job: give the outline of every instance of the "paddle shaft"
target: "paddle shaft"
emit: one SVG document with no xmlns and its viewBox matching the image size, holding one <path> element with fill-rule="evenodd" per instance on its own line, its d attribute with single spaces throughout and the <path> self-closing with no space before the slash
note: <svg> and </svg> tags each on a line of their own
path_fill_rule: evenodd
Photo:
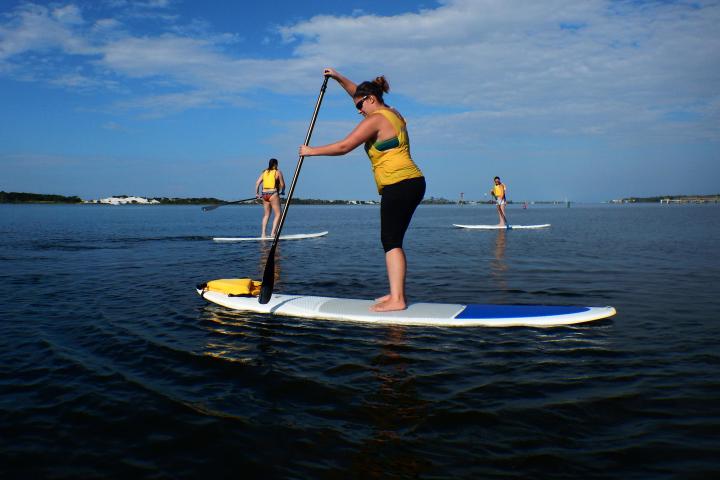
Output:
<svg viewBox="0 0 720 480">
<path fill-rule="evenodd" d="M 225 205 L 240 203 L 241 203 L 256 199 L 256 197 L 251 197 L 251 198 L 235 201 L 229 202 L 225 202 L 220 204 L 202 207 L 203 212 L 204 211 L 210 211 Z"/>
<path fill-rule="evenodd" d="M 261 290 L 259 298 L 259 303 L 264 304 L 268 303 L 272 295 L 275 278 L 274 272 L 275 262 L 275 252 L 280 236 L 291 202 L 294 191 L 304 159 L 304 155 L 300 155 L 296 167 L 286 199 L 272 245 L 268 255 L 263 276 Z M 325 93 L 329 77 L 325 75 L 314 110 L 304 143 L 305 146 L 309 145 L 311 137 L 322 101 Z"/>
</svg>

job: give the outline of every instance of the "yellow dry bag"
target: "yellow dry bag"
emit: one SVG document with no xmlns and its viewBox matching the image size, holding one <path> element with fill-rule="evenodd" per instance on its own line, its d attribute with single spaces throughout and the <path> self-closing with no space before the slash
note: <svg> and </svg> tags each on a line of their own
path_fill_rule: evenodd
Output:
<svg viewBox="0 0 720 480">
<path fill-rule="evenodd" d="M 203 292 L 210 291 L 221 293 L 223 293 L 229 296 L 258 296 L 260 292 L 262 282 L 253 280 L 249 278 L 243 278 L 239 279 L 222 279 L 214 280 L 198 286 Z"/>
</svg>

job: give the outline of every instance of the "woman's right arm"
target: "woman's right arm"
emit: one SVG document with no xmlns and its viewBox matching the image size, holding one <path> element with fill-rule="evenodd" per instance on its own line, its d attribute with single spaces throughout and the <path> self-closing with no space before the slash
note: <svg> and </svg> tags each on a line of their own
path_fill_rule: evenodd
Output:
<svg viewBox="0 0 720 480">
<path fill-rule="evenodd" d="M 344 139 L 334 143 L 322 146 L 312 147 L 305 145 L 299 146 L 299 154 L 302 156 L 336 156 L 343 155 L 353 150 L 360 145 L 366 142 L 377 138 L 379 127 L 378 123 L 384 119 L 379 115 L 371 115 L 360 122 L 360 124 Z"/>
<path fill-rule="evenodd" d="M 350 96 L 350 97 L 354 97 L 357 86 L 356 84 L 347 78 L 342 75 L 334 69 L 330 68 L 324 68 L 324 74 L 333 78 L 339 83 Z"/>
</svg>

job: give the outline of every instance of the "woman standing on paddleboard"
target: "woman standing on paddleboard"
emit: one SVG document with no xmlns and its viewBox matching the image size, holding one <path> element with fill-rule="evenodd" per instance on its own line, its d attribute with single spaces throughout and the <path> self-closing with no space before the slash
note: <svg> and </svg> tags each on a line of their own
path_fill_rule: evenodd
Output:
<svg viewBox="0 0 720 480">
<path fill-rule="evenodd" d="M 331 68 L 325 68 L 324 74 L 336 80 L 352 98 L 356 108 L 364 118 L 346 138 L 331 144 L 317 147 L 301 146 L 299 152 L 303 156 L 334 156 L 347 154 L 363 143 L 371 163 L 378 190 L 381 196 L 381 241 L 384 249 L 390 289 L 390 293 L 378 299 L 370 309 L 377 312 L 385 311 L 402 310 L 406 308 L 405 290 L 406 258 L 402 247 L 404 236 L 416 208 L 423 199 L 426 185 L 423 175 L 410 156 L 409 140 L 404 119 L 398 111 L 384 103 L 383 94 L 389 91 L 389 84 L 383 76 L 357 85 Z"/>
<path fill-rule="evenodd" d="M 266 237 L 266 228 L 272 208 L 273 216 L 273 223 L 271 236 L 275 236 L 280 217 L 280 192 L 284 192 L 285 184 L 282 173 L 278 168 L 278 160 L 272 157 L 269 161 L 268 168 L 261 173 L 256 182 L 255 189 L 257 198 L 262 199 L 264 211 L 261 227 L 261 237 Z"/>
<path fill-rule="evenodd" d="M 507 223 L 505 213 L 505 207 L 507 203 L 506 196 L 506 186 L 501 182 L 500 178 L 496 176 L 494 179 L 494 184 L 493 188 L 490 193 L 495 199 L 499 217 L 499 226 L 507 226 Z"/>
</svg>

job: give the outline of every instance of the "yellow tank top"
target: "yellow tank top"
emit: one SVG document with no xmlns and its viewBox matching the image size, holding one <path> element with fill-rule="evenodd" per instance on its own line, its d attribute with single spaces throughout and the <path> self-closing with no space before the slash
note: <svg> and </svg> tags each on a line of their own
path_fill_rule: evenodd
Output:
<svg viewBox="0 0 720 480">
<path fill-rule="evenodd" d="M 384 186 L 394 184 L 407 179 L 422 177 L 422 173 L 413 161 L 410 155 L 409 139 L 404 121 L 390 109 L 382 108 L 370 114 L 381 114 L 391 123 L 397 133 L 396 137 L 379 142 L 365 144 L 365 150 L 370 160 L 379 194 L 382 192 Z"/>
<path fill-rule="evenodd" d="M 500 183 L 502 184 L 496 185 L 493 188 L 493 193 L 496 197 L 500 198 L 503 196 L 505 188 L 504 184 Z"/>
<path fill-rule="evenodd" d="M 273 190 L 277 188 L 276 183 L 276 178 L 277 170 L 274 169 L 270 170 L 265 170 L 262 175 L 263 181 L 263 190 L 265 191 L 269 190 Z"/>
</svg>

